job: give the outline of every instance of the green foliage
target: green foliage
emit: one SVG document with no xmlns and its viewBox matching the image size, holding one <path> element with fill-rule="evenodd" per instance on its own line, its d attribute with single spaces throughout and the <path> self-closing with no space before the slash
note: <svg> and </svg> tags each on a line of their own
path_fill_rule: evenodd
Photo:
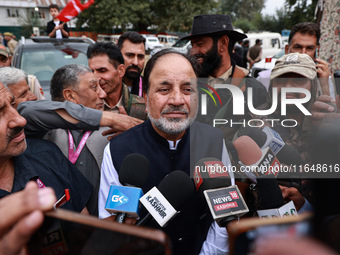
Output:
<svg viewBox="0 0 340 255">
<path fill-rule="evenodd" d="M 192 24 L 193 19 L 195 15 L 204 14 L 214 13 L 214 10 L 216 10 L 217 4 L 214 0 L 185 0 L 187 1 L 179 0 L 154 0 L 154 1 L 151 7 L 153 13 L 152 18 L 152 23 L 158 25 L 157 32 L 166 31 L 179 31 L 186 32 L 190 31 Z"/>
<path fill-rule="evenodd" d="M 146 30 L 147 24 L 151 24 L 151 20 L 149 16 L 150 11 L 150 1 L 146 0 L 133 1 L 131 0 L 98 0 L 93 5 L 78 16 L 77 27 L 88 26 L 90 31 L 94 31 L 100 33 L 110 33 L 114 32 L 113 29 L 120 29 L 125 30 L 132 25 L 138 30 Z"/>
<path fill-rule="evenodd" d="M 263 16 L 258 14 L 254 20 L 253 21 L 254 26 L 261 30 L 281 33 L 282 30 L 287 28 L 290 29 L 290 26 L 287 26 L 287 22 L 288 20 L 285 8 L 282 8 L 276 11 L 276 15 L 267 15 Z"/>
<path fill-rule="evenodd" d="M 238 28 L 242 29 L 246 34 L 249 30 L 256 30 L 256 28 L 249 20 L 245 19 L 240 19 L 235 22 L 234 22 L 233 26 L 237 28 Z"/>
<path fill-rule="evenodd" d="M 78 16 L 77 27 L 88 26 L 90 31 L 94 31 L 100 33 L 107 33 L 118 32 L 118 30 L 125 30 L 130 29 L 138 31 L 147 30 L 150 26 L 159 32 L 170 31 L 190 31 L 192 22 L 194 15 L 208 13 L 217 8 L 217 4 L 215 0 L 185 0 L 141 0 L 137 1 L 133 0 L 97 0 L 93 5 Z M 116 31 L 113 31 L 112 27 L 116 28 Z"/>
<path fill-rule="evenodd" d="M 234 22 L 239 19 L 243 20 L 244 19 L 248 19 L 246 20 L 251 21 L 253 17 L 263 9 L 265 0 L 220 0 L 220 8 L 221 12 L 225 14 L 229 14 L 231 17 L 233 22 Z M 268 0 L 266 1 L 270 1 L 272 0 Z"/>
<path fill-rule="evenodd" d="M 315 10 L 318 0 L 312 0 L 311 4 L 309 0 L 286 0 L 285 6 L 286 6 L 287 15 L 288 19 L 286 21 L 286 25 L 287 27 L 291 27 L 296 24 L 298 23 L 305 22 L 315 22 L 314 15 Z"/>
<path fill-rule="evenodd" d="M 33 32 L 33 27 L 38 27 L 41 29 L 45 30 L 46 26 L 46 24 L 42 24 L 41 20 L 36 16 L 37 14 L 38 13 L 34 12 L 31 10 L 27 10 L 29 11 L 23 15 L 25 16 L 21 16 L 17 18 L 17 20 L 21 28 L 21 35 L 27 38 L 28 37 L 30 37 Z M 31 13 L 28 12 L 30 11 L 32 11 Z"/>
<path fill-rule="evenodd" d="M 190 32 L 194 15 L 221 13 L 231 15 L 234 26 L 240 28 L 246 32 L 250 30 L 263 30 L 275 32 L 281 32 L 282 29 L 289 29 L 296 23 L 307 21 L 314 21 L 314 12 L 316 4 L 318 0 L 286 0 L 284 7 L 276 11 L 276 15 L 268 15 L 262 16 L 261 12 L 264 6 L 265 1 L 274 1 L 272 0 L 141 0 L 137 1 L 133 0 L 97 0 L 93 5 L 78 16 L 77 27 L 88 27 L 87 30 L 100 33 L 116 33 L 128 30 L 132 30 L 141 31 L 151 29 L 155 32 L 166 32 L 170 31 L 185 32 Z"/>
</svg>

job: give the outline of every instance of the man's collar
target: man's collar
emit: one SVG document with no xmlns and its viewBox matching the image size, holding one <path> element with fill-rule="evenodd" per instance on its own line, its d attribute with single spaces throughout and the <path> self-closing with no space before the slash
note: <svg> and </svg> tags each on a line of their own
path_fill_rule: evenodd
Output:
<svg viewBox="0 0 340 255">
<path fill-rule="evenodd" d="M 118 102 L 115 106 L 111 107 L 110 107 L 108 103 L 107 105 L 107 103 L 104 99 L 104 110 L 108 109 L 109 110 L 113 112 L 119 112 L 119 106 L 123 106 L 123 96 L 121 96 Z"/>
<path fill-rule="evenodd" d="M 183 145 L 182 141 L 184 142 L 189 137 L 190 133 L 190 127 L 187 129 L 186 130 L 183 136 L 179 139 L 175 141 L 170 141 L 165 138 L 158 133 L 154 128 L 149 118 L 144 122 L 149 126 L 151 133 L 151 135 L 155 137 L 159 142 L 171 150 L 175 150 L 180 149 Z"/>
</svg>

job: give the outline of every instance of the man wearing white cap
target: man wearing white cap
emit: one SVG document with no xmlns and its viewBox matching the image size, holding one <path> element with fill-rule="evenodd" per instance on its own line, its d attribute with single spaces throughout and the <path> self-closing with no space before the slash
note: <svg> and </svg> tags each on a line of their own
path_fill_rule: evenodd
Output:
<svg viewBox="0 0 340 255">
<path fill-rule="evenodd" d="M 274 113 L 266 116 L 252 116 L 256 118 L 267 119 L 273 119 L 278 120 L 271 123 L 267 123 L 270 128 L 272 128 L 278 132 L 286 143 L 293 147 L 299 152 L 302 159 L 306 162 L 310 161 L 308 152 L 309 150 L 310 135 L 312 130 L 309 115 L 305 115 L 300 108 L 297 107 L 296 104 L 286 104 L 286 115 L 283 115 L 281 110 L 281 93 L 284 87 L 287 91 L 285 92 L 284 98 L 290 101 L 302 99 L 310 95 L 310 99 L 301 105 L 309 112 L 313 103 L 316 99 L 318 94 L 318 82 L 316 65 L 312 58 L 306 54 L 294 53 L 290 53 L 277 60 L 270 77 L 269 94 L 272 97 L 269 103 L 260 107 L 259 109 L 268 109 L 273 105 L 272 100 L 274 92 L 272 94 L 272 88 L 277 88 L 277 107 Z M 292 92 L 292 88 L 306 89 L 298 92 Z M 285 120 L 285 126 L 282 126 L 282 121 Z"/>
</svg>

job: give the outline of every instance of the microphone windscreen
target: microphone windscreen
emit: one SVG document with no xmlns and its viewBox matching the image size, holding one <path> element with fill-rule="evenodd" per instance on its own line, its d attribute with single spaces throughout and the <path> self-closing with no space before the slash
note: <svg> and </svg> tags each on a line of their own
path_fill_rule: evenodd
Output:
<svg viewBox="0 0 340 255">
<path fill-rule="evenodd" d="M 294 165 L 298 166 L 304 163 L 302 158 L 301 157 L 299 152 L 294 148 L 286 144 L 286 145 L 282 147 L 282 149 L 278 152 L 276 156 L 281 163 L 288 165 Z"/>
<path fill-rule="evenodd" d="M 260 148 L 256 143 L 254 140 L 247 136 L 241 136 L 234 141 L 234 146 L 238 154 L 239 159 L 243 164 L 248 166 L 253 164 L 260 160 L 262 156 L 262 152 Z"/>
<path fill-rule="evenodd" d="M 158 189 L 168 201 L 176 210 L 189 199 L 192 195 L 194 191 L 194 186 L 193 182 L 188 175 L 184 172 L 180 170 L 175 170 L 169 174 L 159 183 L 157 187 Z"/>
<path fill-rule="evenodd" d="M 126 186 L 128 185 L 136 187 L 140 187 L 143 186 L 146 182 L 148 176 L 149 168 L 149 160 L 144 156 L 140 154 L 136 153 L 133 153 L 128 155 L 123 159 L 119 173 L 119 179 L 120 183 Z"/>
<path fill-rule="evenodd" d="M 257 178 L 257 185 L 259 197 L 258 210 L 262 210 L 278 208 L 284 205 L 284 201 L 281 190 L 275 178 L 271 177 L 273 176 L 262 176 L 261 178 Z"/>
<path fill-rule="evenodd" d="M 267 138 L 266 134 L 259 128 L 253 127 L 246 126 L 248 127 L 243 128 L 238 134 L 239 137 L 244 136 L 248 136 L 255 141 L 257 145 L 261 148 L 266 142 Z"/>
</svg>

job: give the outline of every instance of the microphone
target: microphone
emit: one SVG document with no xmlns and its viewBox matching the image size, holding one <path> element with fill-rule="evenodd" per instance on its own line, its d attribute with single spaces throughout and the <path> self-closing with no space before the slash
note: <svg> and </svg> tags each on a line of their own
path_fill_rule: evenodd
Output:
<svg viewBox="0 0 340 255">
<path fill-rule="evenodd" d="M 230 177 L 227 169 L 221 161 L 216 158 L 209 157 L 200 160 L 196 163 L 193 178 L 194 176 L 194 181 L 196 189 L 199 193 L 203 194 L 203 191 L 210 188 L 219 188 L 229 186 L 231 185 Z"/>
<path fill-rule="evenodd" d="M 258 192 L 258 196 L 257 213 L 260 218 L 265 218 L 282 217 L 292 215 L 297 215 L 297 211 L 293 202 L 293 200 L 285 204 L 282 194 L 281 190 L 276 179 L 272 178 L 268 176 L 263 177 L 258 179 L 256 184 Z"/>
<path fill-rule="evenodd" d="M 220 227 L 224 227 L 231 221 L 236 219 L 249 211 L 247 206 L 237 186 L 231 186 L 231 181 L 228 172 L 222 162 L 215 158 L 206 158 L 199 160 L 195 166 L 194 175 L 195 185 L 197 190 L 206 200 L 212 216 Z"/>
<path fill-rule="evenodd" d="M 280 170 L 280 163 L 273 152 L 269 147 L 261 150 L 254 140 L 247 136 L 243 135 L 238 138 L 234 141 L 234 146 L 237 152 L 239 160 L 240 168 L 240 172 L 246 175 L 252 182 L 257 183 L 257 177 L 272 174 L 276 177 Z"/>
<path fill-rule="evenodd" d="M 254 140 L 247 136 L 243 135 L 234 141 L 234 145 L 238 153 L 238 156 L 243 166 L 240 167 L 248 167 L 247 171 L 241 171 L 256 184 L 251 184 L 250 188 L 256 191 L 257 196 L 255 196 L 255 209 L 257 210 L 257 214 L 262 218 L 275 217 L 280 217 L 288 215 L 296 215 L 296 209 L 292 201 L 286 204 L 284 204 L 282 193 L 277 181 L 274 177 L 276 177 L 280 169 L 280 162 L 276 159 L 275 154 L 271 151 L 270 147 L 261 150 Z M 251 203 L 251 209 L 253 209 L 253 203 Z"/>
<path fill-rule="evenodd" d="M 299 165 L 304 163 L 301 157 L 299 152 L 293 147 L 286 144 L 278 133 L 274 130 L 266 126 L 262 129 L 254 127 L 245 127 L 239 134 L 239 136 L 248 136 L 254 140 L 261 149 L 265 148 L 270 147 L 273 152 L 281 163 L 288 165 Z"/>
<path fill-rule="evenodd" d="M 120 170 L 119 175 L 119 181 L 123 186 L 111 185 L 105 208 L 107 210 L 112 213 L 116 213 L 116 221 L 120 223 L 124 222 L 127 215 L 134 218 L 138 218 L 140 210 L 139 198 L 143 196 L 143 192 L 141 188 L 137 188 L 144 185 L 147 179 L 148 174 L 149 170 L 149 160 L 144 156 L 137 153 L 133 153 L 128 155 L 123 159 Z"/>
<path fill-rule="evenodd" d="M 136 225 L 143 225 L 147 224 L 150 220 L 155 219 L 158 224 L 163 228 L 176 214 L 179 209 L 192 195 L 194 191 L 194 186 L 192 181 L 188 175 L 184 172 L 180 170 L 176 170 L 164 177 L 164 179 L 158 184 L 157 188 L 155 187 L 148 191 L 144 196 L 140 198 L 140 201 L 148 211 L 147 215 L 136 223 Z"/>
</svg>

